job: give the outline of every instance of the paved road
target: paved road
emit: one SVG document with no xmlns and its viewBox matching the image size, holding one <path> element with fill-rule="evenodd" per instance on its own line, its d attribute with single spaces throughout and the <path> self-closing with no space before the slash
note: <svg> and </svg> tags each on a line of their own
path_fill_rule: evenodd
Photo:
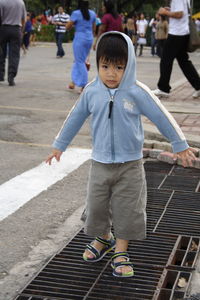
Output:
<svg viewBox="0 0 200 300">
<path fill-rule="evenodd" d="M 68 112 L 74 104 L 79 94 L 75 91 L 67 91 L 67 84 L 70 80 L 70 71 L 73 59 L 71 44 L 66 45 L 66 57 L 62 59 L 55 59 L 56 48 L 54 44 L 39 44 L 37 47 L 32 47 L 27 55 L 21 57 L 20 68 L 15 87 L 8 87 L 6 82 L 0 84 L 0 185 L 1 191 L 5 191 L 15 184 L 14 188 L 18 187 L 16 194 L 25 194 L 25 189 L 28 185 L 30 190 L 36 192 L 31 199 L 19 209 L 0 222 L 0 254 L 1 258 L 0 267 L 0 300 L 11 300 L 16 293 L 45 262 L 54 253 L 65 244 L 82 225 L 79 217 L 84 205 L 89 164 L 87 157 L 81 154 L 83 149 L 90 149 L 91 143 L 88 121 L 83 127 L 72 143 L 72 147 L 78 147 L 80 152 L 78 156 L 84 163 L 73 168 L 67 161 L 68 154 L 66 154 L 66 168 L 73 171 L 66 176 L 66 171 L 61 170 L 55 171 L 64 176 L 55 179 L 50 169 L 45 171 L 46 166 L 42 165 L 39 169 L 35 169 L 44 159 L 51 150 L 51 144 L 54 137 L 57 133 Z M 143 57 L 138 58 L 137 65 L 138 79 L 146 84 L 151 88 L 155 88 L 159 73 L 159 59 L 150 56 L 150 49 L 145 49 Z M 176 86 L 183 82 L 183 75 L 175 63 L 172 78 L 172 86 Z M 45 184 L 42 189 L 35 191 L 35 179 L 42 176 L 48 190 L 45 190 Z M 88 77 L 92 79 L 95 75 L 95 56 L 93 51 L 90 58 L 92 67 Z M 199 53 L 192 54 L 192 59 L 198 69 L 200 69 Z M 54 178 L 54 183 L 47 184 L 43 177 Z M 10 201 L 11 196 L 4 194 L 6 198 Z M 72 150 L 72 155 L 76 155 L 76 150 Z M 24 173 L 31 169 L 31 173 Z"/>
</svg>

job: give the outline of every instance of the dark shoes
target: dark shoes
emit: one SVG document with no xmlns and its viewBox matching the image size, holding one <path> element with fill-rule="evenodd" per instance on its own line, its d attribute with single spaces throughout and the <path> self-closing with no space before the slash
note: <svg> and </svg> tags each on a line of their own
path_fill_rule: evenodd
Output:
<svg viewBox="0 0 200 300">
<path fill-rule="evenodd" d="M 8 78 L 9 87 L 10 86 L 15 86 L 14 78 L 12 77 Z"/>
</svg>

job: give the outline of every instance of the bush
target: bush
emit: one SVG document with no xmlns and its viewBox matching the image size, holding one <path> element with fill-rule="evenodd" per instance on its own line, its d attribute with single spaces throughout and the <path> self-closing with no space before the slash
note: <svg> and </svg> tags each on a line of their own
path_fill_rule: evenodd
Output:
<svg viewBox="0 0 200 300">
<path fill-rule="evenodd" d="M 36 37 L 37 41 L 50 42 L 55 42 L 55 26 L 53 25 L 42 25 L 41 28 L 41 30 L 39 31 L 36 30 Z M 74 29 L 71 30 L 65 34 L 64 38 L 64 42 L 68 42 L 73 40 L 74 34 Z"/>
</svg>

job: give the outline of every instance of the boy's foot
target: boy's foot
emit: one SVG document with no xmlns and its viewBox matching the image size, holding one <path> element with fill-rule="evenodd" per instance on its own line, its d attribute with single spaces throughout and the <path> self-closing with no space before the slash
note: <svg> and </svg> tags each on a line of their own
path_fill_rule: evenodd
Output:
<svg viewBox="0 0 200 300">
<path fill-rule="evenodd" d="M 153 95 L 155 95 L 159 97 L 168 98 L 169 97 L 169 93 L 164 92 L 164 91 L 159 90 L 161 89 L 156 89 L 151 91 L 155 94 Z"/>
<path fill-rule="evenodd" d="M 192 96 L 193 98 L 197 98 L 200 97 L 200 90 L 196 90 L 193 94 Z"/>
<path fill-rule="evenodd" d="M 109 237 L 108 235 L 108 239 L 104 239 L 100 237 L 96 237 L 96 238 L 92 243 L 87 245 L 86 248 L 85 252 L 83 254 L 83 259 L 88 262 L 96 262 L 100 260 L 109 252 L 115 247 L 115 240 L 112 234 L 111 233 Z"/>
<path fill-rule="evenodd" d="M 112 261 L 111 265 L 113 269 L 113 275 L 117 277 L 132 277 L 134 274 L 133 266 L 129 259 L 128 253 L 126 252 L 116 252 L 112 257 Z"/>
</svg>

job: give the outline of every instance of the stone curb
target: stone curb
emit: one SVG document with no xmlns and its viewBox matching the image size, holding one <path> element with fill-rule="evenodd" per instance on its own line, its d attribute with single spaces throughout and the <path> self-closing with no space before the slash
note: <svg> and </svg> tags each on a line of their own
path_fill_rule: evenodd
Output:
<svg viewBox="0 0 200 300">
<path fill-rule="evenodd" d="M 144 144 L 143 153 L 143 157 L 146 158 L 150 158 L 165 162 L 169 164 L 176 164 L 182 166 L 182 162 L 181 159 L 176 159 L 171 151 L 171 145 L 165 142 L 160 142 L 152 140 L 145 140 Z M 200 169 L 200 149 L 197 149 L 196 147 L 197 153 L 195 154 L 197 158 L 192 164 L 192 167 L 198 169 Z"/>
</svg>

